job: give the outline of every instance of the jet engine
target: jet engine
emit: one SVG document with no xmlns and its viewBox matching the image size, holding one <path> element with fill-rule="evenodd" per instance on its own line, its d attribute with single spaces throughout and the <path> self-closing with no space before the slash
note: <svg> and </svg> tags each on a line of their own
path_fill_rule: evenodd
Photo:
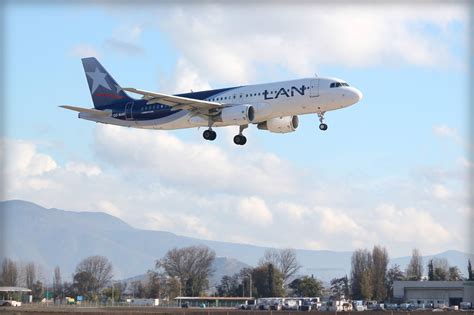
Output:
<svg viewBox="0 0 474 315">
<path fill-rule="evenodd" d="M 255 112 L 254 108 L 250 105 L 242 104 L 244 105 L 237 105 L 223 108 L 220 114 L 216 120 L 225 124 L 241 125 L 250 123 L 254 120 L 255 116 Z"/>
<path fill-rule="evenodd" d="M 274 133 L 286 133 L 293 132 L 297 129 L 299 121 L 298 116 L 287 116 L 283 117 L 279 117 L 270 119 L 257 125 L 258 129 L 267 130 Z"/>
</svg>

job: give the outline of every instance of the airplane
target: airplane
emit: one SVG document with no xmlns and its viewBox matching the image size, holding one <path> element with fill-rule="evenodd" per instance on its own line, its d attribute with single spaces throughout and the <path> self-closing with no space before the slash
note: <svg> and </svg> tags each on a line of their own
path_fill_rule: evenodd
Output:
<svg viewBox="0 0 474 315">
<path fill-rule="evenodd" d="M 81 59 L 94 105 L 92 109 L 66 105 L 59 107 L 78 112 L 79 118 L 96 122 L 134 128 L 168 130 L 198 127 L 208 127 L 203 133 L 203 138 L 210 141 L 216 140 L 217 135 L 213 128 L 225 126 L 238 126 L 239 131 L 233 140 L 236 145 L 243 145 L 248 141 L 242 132 L 252 123 L 259 129 L 275 133 L 285 133 L 294 132 L 299 125 L 298 115 L 317 114 L 319 118 L 319 129 L 324 131 L 329 128 L 324 122 L 326 112 L 347 107 L 356 103 L 362 99 L 362 93 L 342 80 L 335 78 L 312 77 L 288 81 L 232 87 L 171 95 L 132 88 L 122 88 L 93 56 Z M 140 99 L 131 98 L 125 91 L 140 95 Z"/>
</svg>

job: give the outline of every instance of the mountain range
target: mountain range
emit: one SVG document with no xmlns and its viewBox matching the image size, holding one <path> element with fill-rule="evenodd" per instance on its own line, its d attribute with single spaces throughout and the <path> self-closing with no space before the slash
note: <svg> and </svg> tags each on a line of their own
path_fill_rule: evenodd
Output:
<svg viewBox="0 0 474 315">
<path fill-rule="evenodd" d="M 161 231 L 142 230 L 132 227 L 118 218 L 102 212 L 77 212 L 54 209 L 47 209 L 30 202 L 18 200 L 0 202 L 0 237 L 0 259 L 7 257 L 17 261 L 26 262 L 32 261 L 42 266 L 46 279 L 52 278 L 52 270 L 59 265 L 64 278 L 69 280 L 77 264 L 83 259 L 92 255 L 104 255 L 113 263 L 115 279 L 130 278 L 144 273 L 153 268 L 156 260 L 161 258 L 170 248 L 197 245 L 204 245 L 213 249 L 217 256 L 214 267 L 216 271 L 211 282 L 216 282 L 225 274 L 232 274 L 247 266 L 255 266 L 267 248 L 258 246 L 198 239 Z M 326 282 L 335 277 L 342 276 L 350 274 L 351 251 L 306 250 L 296 249 L 297 258 L 302 267 L 300 274 L 312 274 Z M 450 250 L 439 254 L 424 257 L 425 263 L 434 256 L 448 259 L 450 265 L 457 265 L 464 274 L 468 258 L 474 261 L 474 256 L 458 251 Z M 398 264 L 404 269 L 411 257 L 392 258 L 390 264 Z"/>
</svg>

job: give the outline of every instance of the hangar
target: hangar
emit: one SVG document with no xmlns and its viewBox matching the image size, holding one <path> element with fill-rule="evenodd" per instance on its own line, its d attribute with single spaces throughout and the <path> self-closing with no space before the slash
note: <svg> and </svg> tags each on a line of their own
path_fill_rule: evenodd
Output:
<svg viewBox="0 0 474 315">
<path fill-rule="evenodd" d="M 435 308 L 443 305 L 448 306 L 458 305 L 462 302 L 470 302 L 474 304 L 474 281 L 395 281 L 393 291 L 394 298 L 410 303 L 418 305 L 425 304 L 433 304 Z"/>
</svg>

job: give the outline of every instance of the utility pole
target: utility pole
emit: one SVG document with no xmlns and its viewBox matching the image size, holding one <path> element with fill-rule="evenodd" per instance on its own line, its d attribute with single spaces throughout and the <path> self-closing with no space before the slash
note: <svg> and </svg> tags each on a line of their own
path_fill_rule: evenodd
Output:
<svg viewBox="0 0 474 315">
<path fill-rule="evenodd" d="M 112 308 L 114 305 L 114 283 L 112 280 Z"/>
<path fill-rule="evenodd" d="M 249 274 L 250 286 L 249 290 L 250 294 L 250 297 L 252 297 L 252 276 L 250 272 Z"/>
</svg>

